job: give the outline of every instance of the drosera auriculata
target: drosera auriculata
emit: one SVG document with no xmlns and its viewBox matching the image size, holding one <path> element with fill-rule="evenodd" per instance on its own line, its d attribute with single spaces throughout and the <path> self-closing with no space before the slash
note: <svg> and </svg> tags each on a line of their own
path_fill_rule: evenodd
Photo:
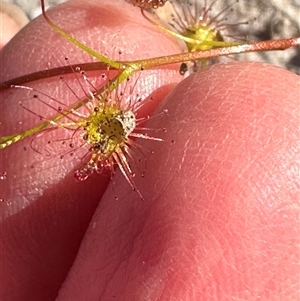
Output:
<svg viewBox="0 0 300 301">
<path fill-rule="evenodd" d="M 300 45 L 300 37 L 293 37 L 249 43 L 242 43 L 237 45 L 231 46 L 223 42 L 226 46 L 218 48 L 213 48 L 206 50 L 196 50 L 193 52 L 187 52 L 176 54 L 172 54 L 159 57 L 155 57 L 132 61 L 125 61 L 121 62 L 115 61 L 104 55 L 95 51 L 79 41 L 66 32 L 50 20 L 46 13 L 44 0 L 41 0 L 42 13 L 45 20 L 57 33 L 81 49 L 100 61 L 101 64 L 105 64 L 109 65 L 111 69 L 118 69 L 120 72 L 118 78 L 120 84 L 135 73 L 143 69 L 156 68 L 170 64 L 208 60 L 209 59 L 236 54 L 252 52 L 262 52 L 272 50 L 284 50 L 295 47 Z M 51 126 L 51 122 L 45 121 L 21 132 L 18 132 L 11 135 L 0 137 L 0 149 L 4 149 L 25 138 L 36 134 Z M 28 77 L 19 78 L 18 84 L 21 85 L 28 82 L 28 78 L 31 81 L 42 78 L 37 72 Z M 68 110 L 60 112 L 50 118 L 57 122 L 70 112 Z M 154 7 L 154 1 L 127 1 L 133 4 L 145 6 L 145 2 Z M 4 90 L 14 83 L 13 79 L 0 84 L 0 89 Z M 74 111 L 85 105 L 85 99 L 76 103 L 73 107 Z M 48 76 L 43 74 L 42 79 Z M 97 66 L 100 63 L 96 61 Z M 110 88 L 115 89 L 112 85 Z"/>
<path fill-rule="evenodd" d="M 158 137 L 153 137 L 147 133 L 154 129 L 144 127 L 143 123 L 151 118 L 166 115 L 167 110 L 152 116 L 138 117 L 138 111 L 148 100 L 152 102 L 153 98 L 143 99 L 139 94 L 135 93 L 135 88 L 139 79 L 139 74 L 132 83 L 130 77 L 122 84 L 110 80 L 109 67 L 107 71 L 101 75 L 105 85 L 99 93 L 89 80 L 84 71 L 77 67 L 74 71 L 78 83 L 85 92 L 87 99 L 79 111 L 71 108 L 67 108 L 63 101 L 54 98 L 43 92 L 30 87 L 16 85 L 11 88 L 24 89 L 32 91 L 32 98 L 56 112 L 66 112 L 64 118 L 57 121 L 49 120 L 36 113 L 20 100 L 20 106 L 41 119 L 48 121 L 51 125 L 33 137 L 30 143 L 31 149 L 40 154 L 48 156 L 57 155 L 62 159 L 66 159 L 67 155 L 73 156 L 76 151 L 82 154 L 79 166 L 74 173 L 75 180 L 80 181 L 86 180 L 94 174 L 100 174 L 108 169 L 113 177 L 117 166 L 134 191 L 136 191 L 142 200 L 144 199 L 134 180 L 135 174 L 132 168 L 134 165 L 143 178 L 145 170 L 141 171 L 137 163 L 144 160 L 146 165 L 145 150 L 135 139 L 140 138 L 155 141 L 163 141 Z M 51 138 L 43 145 L 38 141 L 43 135 L 54 132 L 56 130 L 64 130 L 63 138 Z M 59 149 L 59 154 L 47 150 L 47 145 L 58 143 L 53 149 Z M 85 87 L 79 80 L 79 76 L 84 79 Z M 69 90 L 73 89 L 65 82 Z M 60 80 L 64 81 L 64 77 L 60 76 Z M 143 155 L 143 160 L 138 156 Z"/>
<path fill-rule="evenodd" d="M 227 5 L 225 6 L 220 5 L 218 1 L 210 1 L 206 0 L 202 1 L 196 0 L 170 0 L 162 7 L 152 10 L 163 22 L 165 25 L 159 24 L 153 20 L 145 13 L 144 9 L 141 10 L 145 19 L 155 26 L 159 28 L 167 34 L 171 35 L 177 38 L 182 44 L 183 51 L 187 51 L 191 52 L 208 50 L 216 48 L 235 46 L 243 44 L 244 37 L 239 36 L 232 30 L 239 26 L 248 24 L 248 21 L 236 22 L 228 19 L 233 10 L 232 6 Z M 188 64 L 185 62 L 181 64 L 180 71 L 182 75 L 187 71 L 196 72 L 199 68 L 207 65 L 208 61 L 206 58 L 202 60 L 196 60 L 192 61 L 192 68 L 188 68 Z"/>
</svg>

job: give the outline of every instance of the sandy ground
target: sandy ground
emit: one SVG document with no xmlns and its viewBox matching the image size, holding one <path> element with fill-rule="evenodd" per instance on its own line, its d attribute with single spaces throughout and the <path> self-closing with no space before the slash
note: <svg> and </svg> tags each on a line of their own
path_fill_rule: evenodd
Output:
<svg viewBox="0 0 300 301">
<path fill-rule="evenodd" d="M 234 5 L 235 22 L 246 20 L 250 22 L 250 26 L 243 26 L 239 27 L 241 31 L 240 34 L 246 37 L 250 41 L 272 39 L 295 36 L 300 36 L 300 0 L 241 0 Z M 245 54 L 240 55 L 237 59 L 242 60 L 265 61 L 280 66 L 300 74 L 300 47 L 297 49 L 291 49 L 287 51 L 281 51 L 261 53 Z M 1 1 L 12 3 L 21 7 L 30 20 L 41 14 L 40 0 L 0 0 Z M 64 0 L 47 0 L 46 4 L 48 8 L 66 1 Z M 233 0 L 218 1 L 224 6 L 229 5 L 236 2 Z"/>
</svg>

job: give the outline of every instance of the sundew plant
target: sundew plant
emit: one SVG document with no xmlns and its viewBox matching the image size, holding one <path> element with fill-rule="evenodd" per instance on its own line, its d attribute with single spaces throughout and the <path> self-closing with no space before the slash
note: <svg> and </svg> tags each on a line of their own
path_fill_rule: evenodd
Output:
<svg viewBox="0 0 300 301">
<path fill-rule="evenodd" d="M 65 129 L 72 132 L 71 137 L 65 140 L 71 149 L 85 148 L 86 152 L 75 173 L 76 180 L 84 180 L 94 173 L 100 173 L 107 167 L 114 173 L 115 166 L 118 166 L 132 188 L 143 198 L 136 185 L 134 179 L 135 175 L 131 168 L 128 160 L 135 161 L 135 154 L 133 148 L 143 151 L 132 138 L 140 138 L 161 141 L 160 136 L 139 132 L 148 128 L 139 125 L 149 117 L 139 118 L 136 113 L 144 104 L 136 101 L 133 90 L 129 89 L 124 93 L 124 85 L 134 76 L 148 69 L 159 68 L 168 65 L 178 63 L 182 65 L 178 71 L 183 75 L 187 70 L 186 64 L 192 63 L 194 72 L 200 66 L 205 67 L 207 61 L 223 56 L 251 52 L 262 52 L 270 50 L 283 50 L 300 45 L 300 37 L 292 37 L 273 40 L 253 42 L 239 39 L 227 39 L 229 35 L 225 30 L 248 25 L 245 20 L 229 23 L 226 17 L 230 10 L 226 5 L 220 12 L 213 11 L 215 2 L 206 1 L 202 4 L 198 1 L 126 1 L 135 6 L 139 7 L 144 18 L 152 25 L 159 28 L 163 34 L 172 36 L 185 43 L 186 50 L 181 53 L 166 56 L 145 58 L 140 60 L 123 61 L 121 54 L 119 60 L 115 60 L 104 54 L 98 53 L 66 32 L 59 24 L 55 24 L 48 16 L 45 10 L 45 2 L 41 0 L 42 15 L 51 28 L 64 38 L 96 59 L 99 62 L 72 65 L 69 63 L 64 67 L 42 71 L 6 81 L 1 84 L 1 89 L 18 89 L 31 90 L 25 85 L 32 81 L 48 77 L 59 76 L 63 78 L 63 74 L 81 71 L 81 75 L 85 77 L 84 72 L 90 70 L 108 70 L 115 75 L 99 87 L 90 86 L 84 97 L 78 97 L 77 102 L 69 106 L 59 104 L 59 100 L 52 98 L 55 104 L 45 104 L 53 108 L 54 115 L 45 117 L 40 113 L 31 112 L 40 117 L 41 121 L 24 131 L 2 136 L 0 140 L 0 149 L 6 148 L 28 137 L 32 141 L 31 146 L 35 150 L 34 145 L 39 136 L 51 131 Z M 145 9 L 157 11 L 156 15 L 161 15 L 160 11 L 166 7 L 171 7 L 171 21 L 167 24 L 162 24 L 160 20 L 153 19 Z M 42 92 L 32 90 L 35 98 L 45 103 L 39 96 Z M 30 108 L 20 102 L 21 107 L 29 112 Z M 67 151 L 73 155 L 73 150 Z"/>
</svg>

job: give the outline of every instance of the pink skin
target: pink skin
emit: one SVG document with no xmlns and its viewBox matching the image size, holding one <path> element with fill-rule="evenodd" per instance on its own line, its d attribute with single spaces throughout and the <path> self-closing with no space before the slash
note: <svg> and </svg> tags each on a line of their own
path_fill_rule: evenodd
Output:
<svg viewBox="0 0 300 301">
<path fill-rule="evenodd" d="M 135 182 L 145 199 L 143 203 L 118 171 L 112 185 L 107 186 L 109 180 L 108 176 L 95 176 L 82 183 L 74 183 L 73 172 L 80 159 L 76 156 L 67 160 L 39 155 L 30 149 L 30 138 L 1 151 L 1 172 L 7 172 L 7 180 L 1 181 L 2 213 L 2 295 L 5 300 L 53 300 L 60 289 L 58 300 L 296 300 L 299 289 L 299 228 L 298 179 L 296 154 L 298 118 L 299 82 L 297 75 L 269 65 L 254 63 L 236 62 L 208 68 L 190 77 L 178 85 L 159 107 L 158 112 L 167 107 L 170 116 L 151 120 L 148 127 L 168 130 L 156 132 L 165 142 L 140 141 L 146 149 L 154 150 L 154 154 L 147 153 L 147 169 L 145 178 L 136 177 Z M 173 40 L 163 38 L 161 33 L 142 20 L 139 11 L 125 4 L 120 11 L 109 1 L 101 1 L 98 7 L 73 1 L 57 9 L 63 15 L 48 14 L 57 23 L 67 30 L 74 26 L 76 38 L 102 53 L 114 54 L 122 47 L 124 59 L 155 56 L 179 52 Z M 31 23 L 2 50 L 2 80 L 45 68 L 49 61 L 52 65 L 64 64 L 63 58 L 67 53 L 72 63 L 90 58 L 59 37 L 40 19 Z M 16 103 L 25 96 L 26 90 L 14 90 L 14 94 L 2 93 L 1 134 L 9 134 L 36 123 L 37 117 L 20 109 Z M 148 93 L 168 83 L 179 81 L 177 66 L 148 73 L 148 84 L 140 83 L 142 90 Z M 44 80 L 41 87 L 46 94 L 54 95 L 56 80 Z M 113 51 L 101 42 L 105 39 L 110 46 L 110 36 L 119 34 L 128 36 L 123 39 L 114 38 L 119 44 Z M 158 104 L 171 87 L 167 86 L 154 96 Z M 42 104 L 38 102 L 29 106 L 33 110 Z M 42 38 L 46 36 L 51 42 L 49 47 Z M 134 53 L 125 53 L 134 44 Z M 54 96 L 65 99 L 64 94 Z M 38 139 L 47 141 L 45 135 Z M 115 13 L 119 18 L 113 22 Z M 14 123 L 7 121 L 13 117 Z M 19 119 L 24 122 L 18 126 Z"/>
<path fill-rule="evenodd" d="M 20 26 L 10 17 L 6 14 L 2 12 L 0 12 L 0 16 L 3 28 L 5 28 L 5 30 L 2 30 L 0 40 L 0 50 L 20 29 Z"/>
</svg>

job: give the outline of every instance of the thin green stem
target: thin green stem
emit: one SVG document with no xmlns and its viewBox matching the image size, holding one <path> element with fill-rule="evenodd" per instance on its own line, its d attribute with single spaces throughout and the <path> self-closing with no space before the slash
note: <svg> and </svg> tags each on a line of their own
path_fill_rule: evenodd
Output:
<svg viewBox="0 0 300 301">
<path fill-rule="evenodd" d="M 115 61 L 98 53 L 69 35 L 49 19 L 45 12 L 44 1 L 41 1 L 42 11 L 44 18 L 55 31 L 72 43 L 107 65 L 118 70 L 122 70 L 113 80 L 109 87 L 110 91 L 114 90 L 116 86 L 120 84 L 134 73 L 141 70 L 177 63 L 189 61 L 200 60 L 227 55 L 249 52 L 256 52 L 270 50 L 283 50 L 300 45 L 300 37 L 285 39 L 265 41 L 213 49 L 202 51 L 191 52 L 140 60 L 132 61 Z M 8 136 L 0 137 L 0 149 L 2 149 L 13 144 L 14 143 L 32 135 L 36 134 L 54 124 L 73 111 L 78 109 L 88 102 L 90 98 L 86 98 L 62 112 L 57 114 L 49 120 L 45 121 L 40 124 L 21 133 L 15 134 Z M 96 92 L 100 94 L 106 87 L 102 87 Z"/>
</svg>

